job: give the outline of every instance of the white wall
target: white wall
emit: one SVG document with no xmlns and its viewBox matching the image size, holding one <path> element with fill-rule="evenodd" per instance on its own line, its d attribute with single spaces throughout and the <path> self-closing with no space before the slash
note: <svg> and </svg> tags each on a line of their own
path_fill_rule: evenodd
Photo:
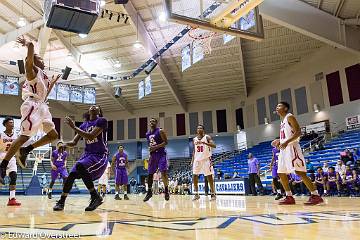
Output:
<svg viewBox="0 0 360 240">
<path fill-rule="evenodd" d="M 278 93 L 279 99 L 281 90 L 291 88 L 292 90 L 293 111 L 296 113 L 296 107 L 294 89 L 304 86 L 306 87 L 309 112 L 296 117 L 301 125 L 306 125 L 311 123 L 328 119 L 331 123 L 332 130 L 345 122 L 345 117 L 360 114 L 360 100 L 349 102 L 349 98 L 346 78 L 345 73 L 345 68 L 360 62 L 360 56 L 354 55 L 346 51 L 329 47 L 324 47 L 314 53 L 304 58 L 297 64 L 278 74 L 273 76 L 267 83 L 252 89 L 246 101 L 246 106 L 253 104 L 255 105 L 255 127 L 246 128 L 248 143 L 252 145 L 263 141 L 270 140 L 279 135 L 279 120 L 267 125 L 258 125 L 258 121 L 256 105 L 256 100 L 262 97 L 265 97 L 267 108 L 267 115 L 269 119 L 270 114 L 268 96 L 273 93 Z M 321 72 L 325 75 L 339 70 L 341 81 L 342 91 L 344 103 L 330 108 L 327 88 L 326 79 L 321 80 L 325 108 L 318 113 L 313 112 L 313 103 L 311 100 L 309 85 L 315 81 L 314 75 Z M 245 126 L 251 126 L 251 123 L 246 122 L 246 118 L 244 116 Z"/>
</svg>

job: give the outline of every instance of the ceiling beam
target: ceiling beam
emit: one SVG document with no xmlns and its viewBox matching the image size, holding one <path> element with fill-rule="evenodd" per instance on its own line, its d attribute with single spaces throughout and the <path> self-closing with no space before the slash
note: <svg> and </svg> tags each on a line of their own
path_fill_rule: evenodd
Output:
<svg viewBox="0 0 360 240">
<path fill-rule="evenodd" d="M 92 77 L 91 78 L 91 74 L 87 72 L 81 62 L 81 52 L 69 42 L 67 41 L 60 31 L 56 30 L 54 30 L 54 32 L 57 37 L 60 41 L 65 47 L 73 56 L 75 58 L 75 62 L 80 69 L 95 83 L 101 86 L 101 87 L 109 96 L 109 97 L 113 99 L 117 105 L 118 105 L 122 108 L 130 113 L 134 112 L 133 111 L 132 107 L 124 100 L 122 96 L 118 97 L 120 98 L 115 98 L 114 93 L 114 89 L 110 83 L 103 79 L 96 79 Z"/>
<path fill-rule="evenodd" d="M 356 54 L 360 54 L 360 42 L 357 40 L 360 39 L 360 29 L 355 29 L 350 26 L 346 26 L 343 21 L 343 20 L 311 6 L 301 1 L 295 0 L 284 0 L 280 1 L 276 0 L 265 0 L 259 7 L 261 15 L 266 19 L 310 37 L 326 43 L 332 46 L 350 51 Z"/>
<path fill-rule="evenodd" d="M 142 43 L 145 49 L 148 50 L 149 57 L 153 56 L 157 52 L 157 48 L 149 34 L 146 29 L 146 26 L 139 15 L 131 1 L 124 5 L 124 8 L 130 16 L 131 25 L 138 31 L 139 39 Z M 182 108 L 186 113 L 187 109 L 186 102 L 178 89 L 177 85 L 160 58 L 158 61 L 158 66 L 160 70 L 162 76 L 165 82 L 166 82 L 176 101 Z M 137 25 L 138 29 L 136 29 Z"/>
<path fill-rule="evenodd" d="M 44 57 L 51 34 L 52 29 L 45 26 L 43 27 L 42 27 L 39 33 L 38 41 L 39 45 L 39 55 L 42 57 Z"/>
<path fill-rule="evenodd" d="M 244 85 L 245 85 L 244 90 L 246 98 L 248 96 L 248 92 L 246 80 L 245 67 L 243 54 L 241 40 L 240 38 L 239 48 L 240 50 L 240 63 L 242 75 L 242 78 L 241 79 Z"/>
<path fill-rule="evenodd" d="M 4 35 L 0 37 L 0 46 L 1 46 L 9 42 L 17 40 L 15 39 L 20 36 L 28 33 L 38 28 L 44 24 L 43 19 L 40 19 L 23 27 L 9 32 Z"/>
<path fill-rule="evenodd" d="M 339 16 L 343 7 L 345 0 L 338 0 L 338 1 L 335 8 L 334 9 L 333 15 L 337 17 Z"/>
</svg>

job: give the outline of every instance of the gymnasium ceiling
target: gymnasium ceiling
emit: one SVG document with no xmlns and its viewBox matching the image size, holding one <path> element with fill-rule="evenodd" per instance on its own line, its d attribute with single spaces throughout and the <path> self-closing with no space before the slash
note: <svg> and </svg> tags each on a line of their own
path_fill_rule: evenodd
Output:
<svg viewBox="0 0 360 240">
<path fill-rule="evenodd" d="M 126 109 L 130 111 L 149 107 L 176 104 L 186 107 L 186 104 L 205 101 L 211 99 L 227 99 L 236 96 L 245 96 L 256 86 L 266 81 L 274 74 L 300 61 L 302 57 L 312 53 L 326 44 L 325 43 L 264 19 L 265 38 L 261 43 L 237 38 L 224 46 L 221 34 L 213 38 L 212 45 L 213 52 L 203 60 L 182 73 L 180 54 L 181 48 L 191 41 L 187 36 L 165 53 L 162 58 L 162 68 L 157 67 L 152 73 L 152 94 L 138 101 L 138 83 L 147 75 L 143 73 L 131 80 L 115 81 L 76 75 L 72 74 L 67 82 L 78 85 L 96 86 L 97 96 L 97 102 L 107 111 L 122 110 Z M 98 18 L 89 35 L 85 38 L 81 38 L 76 34 L 59 31 L 41 30 L 41 26 L 29 32 L 26 37 L 34 40 L 39 39 L 40 32 L 49 33 L 49 38 L 44 33 L 39 47 L 47 48 L 44 56 L 46 65 L 61 69 L 66 65 L 72 67 L 74 72 L 83 72 L 118 76 L 122 76 L 130 74 L 150 57 L 150 50 L 145 48 L 135 49 L 133 45 L 140 34 L 139 39 L 143 37 L 141 30 L 137 34 L 136 13 L 138 14 L 139 24 L 144 23 L 150 41 L 158 48 L 162 47 L 185 26 L 158 20 L 158 15 L 163 9 L 162 4 L 163 0 L 130 0 L 134 8 L 135 12 L 128 24 L 105 18 Z M 42 18 L 42 5 L 40 0 L 1 0 L 0 5 L 0 37 L 7 33 L 18 29 L 16 24 L 20 16 L 24 16 L 29 24 Z M 342 19 L 355 19 L 360 17 L 360 0 L 355 0 L 302 0 L 312 6 Z M 15 46 L 14 42 L 10 42 L 0 47 L 0 60 L 15 60 L 25 56 L 24 50 Z M 107 0 L 104 8 L 112 11 L 126 12 L 122 5 L 115 5 L 112 0 Z M 5 74 L 17 74 L 17 67 L 0 64 L 0 73 Z M 119 85 L 123 90 L 121 99 L 114 99 L 112 89 Z M 82 111 L 88 106 L 80 104 L 68 104 L 67 106 Z M 118 68 L 113 66 L 116 60 L 121 62 L 122 66 Z M 81 60 L 76 60 L 81 54 Z"/>
</svg>

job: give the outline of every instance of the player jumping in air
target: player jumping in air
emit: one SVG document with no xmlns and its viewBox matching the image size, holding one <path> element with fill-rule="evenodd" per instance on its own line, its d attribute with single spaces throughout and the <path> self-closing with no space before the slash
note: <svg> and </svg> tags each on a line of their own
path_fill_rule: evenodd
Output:
<svg viewBox="0 0 360 240">
<path fill-rule="evenodd" d="M 68 176 L 68 173 L 66 168 L 67 162 L 68 153 L 65 151 L 65 147 L 63 146 L 63 142 L 59 141 L 57 144 L 57 149 L 52 153 L 51 164 L 51 169 L 52 167 L 51 174 L 51 180 L 50 185 L 48 191 L 48 198 L 51 199 L 52 197 L 52 189 L 55 182 L 58 177 L 61 177 L 63 180 L 63 184 L 65 183 Z"/>
<path fill-rule="evenodd" d="M 298 176 L 300 176 L 306 186 L 309 190 L 311 194 L 310 198 L 304 205 L 315 205 L 323 203 L 323 199 L 319 195 L 319 194 L 314 185 L 309 178 L 306 173 L 306 167 L 304 157 L 299 143 L 299 139 L 301 132 L 299 125 L 296 119 L 292 114 L 288 112 L 290 105 L 286 102 L 281 102 L 277 105 L 276 110 L 277 114 L 281 117 L 280 136 L 280 140 L 276 140 L 275 145 L 280 149 L 280 153 L 278 163 L 278 173 L 280 177 L 282 185 L 286 193 L 286 198 L 278 203 L 281 205 L 290 205 L 295 204 L 295 200 L 292 195 L 291 189 L 290 189 L 288 177 L 287 175 L 295 171 Z"/>
<path fill-rule="evenodd" d="M 25 60 L 26 80 L 22 89 L 22 98 L 24 101 L 20 108 L 21 114 L 21 130 L 20 134 L 15 141 L 13 141 L 4 158 L 0 166 L 0 183 L 4 184 L 3 178 L 5 177 L 8 164 L 11 159 L 20 148 L 19 155 L 16 156 L 18 163 L 22 168 L 26 167 L 26 159 L 28 154 L 34 149 L 52 142 L 58 138 L 58 134 L 52 121 L 52 116 L 46 103 L 48 95 L 58 79 L 59 79 L 61 75 L 53 76 L 51 82 L 48 78 L 44 71 L 44 63 L 41 57 L 34 53 L 34 47 L 33 43 L 22 38 L 18 38 L 17 42 L 27 47 L 27 56 Z M 24 143 L 28 141 L 30 137 L 37 133 L 41 126 L 46 135 L 41 138 L 37 141 L 26 147 L 21 147 Z"/>
<path fill-rule="evenodd" d="M 12 143 L 16 138 L 17 137 L 15 133 L 14 132 L 14 121 L 12 118 L 8 117 L 3 121 L 3 126 L 5 127 L 5 131 L 2 133 L 0 133 L 0 160 L 2 160 Z M 6 171 L 6 175 L 8 175 L 10 179 L 9 187 L 10 195 L 9 200 L 7 205 L 10 206 L 19 206 L 22 204 L 16 200 L 15 196 L 16 188 L 17 172 L 17 168 L 16 161 L 15 157 L 12 157 L 7 167 Z"/>
<path fill-rule="evenodd" d="M 74 121 L 68 117 L 66 117 L 66 122 L 76 133 L 76 135 L 72 141 L 65 143 L 65 147 L 72 147 L 76 146 L 81 137 L 85 139 L 85 152 L 76 163 L 73 167 L 64 185 L 62 194 L 60 199 L 53 208 L 54 211 L 62 211 L 65 205 L 65 201 L 72 188 L 74 181 L 81 178 L 89 191 L 91 196 L 91 200 L 89 205 L 84 211 L 92 211 L 94 210 L 103 203 L 103 198 L 97 193 L 93 182 L 102 176 L 108 165 L 107 129 L 107 120 L 103 116 L 100 107 L 94 105 L 89 108 L 89 119 L 82 124 L 79 128 L 75 126 Z"/>
<path fill-rule="evenodd" d="M 193 201 L 200 199 L 198 192 L 198 176 L 202 173 L 206 177 L 209 183 L 211 191 L 211 199 L 212 201 L 216 200 L 214 181 L 213 174 L 214 176 L 214 171 L 211 160 L 212 152 L 212 148 L 217 148 L 214 142 L 210 136 L 205 134 L 204 128 L 202 125 L 198 125 L 197 130 L 197 136 L 193 139 L 194 147 L 192 162 L 191 163 L 193 167 L 194 196 Z"/>
<path fill-rule="evenodd" d="M 149 163 L 148 168 L 148 190 L 146 195 L 143 201 L 145 202 L 149 200 L 153 195 L 152 191 L 153 177 L 154 173 L 159 169 L 160 170 L 165 190 L 165 200 L 168 201 L 170 197 L 169 193 L 168 184 L 168 177 L 167 173 L 168 167 L 168 162 L 165 147 L 168 144 L 166 132 L 158 127 L 157 128 L 158 121 L 154 118 L 150 118 L 150 130 L 147 132 L 146 137 L 148 142 L 150 155 Z"/>
<path fill-rule="evenodd" d="M 120 188 L 123 187 L 124 195 L 124 200 L 129 200 L 127 193 L 128 175 L 127 171 L 128 165 L 128 157 L 127 155 L 124 151 L 123 145 L 119 145 L 118 149 L 118 153 L 115 154 L 112 159 L 111 169 L 115 172 L 115 196 L 115 200 L 121 200 L 121 197 L 119 196 Z M 115 167 L 115 171 L 114 170 Z"/>
</svg>

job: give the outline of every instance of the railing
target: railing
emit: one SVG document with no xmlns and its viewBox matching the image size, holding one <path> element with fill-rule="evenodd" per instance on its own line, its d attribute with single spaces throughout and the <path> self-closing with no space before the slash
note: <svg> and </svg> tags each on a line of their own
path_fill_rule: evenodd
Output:
<svg viewBox="0 0 360 240">
<path fill-rule="evenodd" d="M 314 144 L 319 144 L 317 143 L 325 142 L 325 135 L 321 135 L 316 138 L 311 140 L 307 143 L 302 146 L 302 148 L 303 152 L 307 152 L 311 151 L 312 148 Z"/>
</svg>

